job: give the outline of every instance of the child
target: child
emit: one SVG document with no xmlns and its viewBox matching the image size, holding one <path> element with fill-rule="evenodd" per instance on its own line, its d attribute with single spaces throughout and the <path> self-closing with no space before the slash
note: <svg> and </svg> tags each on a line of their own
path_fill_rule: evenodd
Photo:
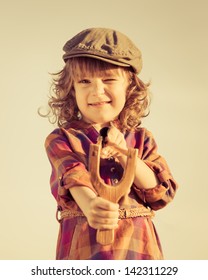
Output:
<svg viewBox="0 0 208 280">
<path fill-rule="evenodd" d="M 52 172 L 50 181 L 52 193 L 56 199 L 58 207 L 57 216 L 60 223 L 56 259 L 93 260 L 116 260 L 163 259 L 163 255 L 160 242 L 152 220 L 153 210 L 161 209 L 172 200 L 177 189 L 177 185 L 173 178 L 165 161 L 157 152 L 157 146 L 151 133 L 144 128 L 140 127 L 142 117 L 146 116 L 148 112 L 149 102 L 148 84 L 143 83 L 136 75 L 141 71 L 142 63 L 140 50 L 123 34 L 114 30 L 102 28 L 90 28 L 79 33 L 66 43 L 63 49 L 65 66 L 56 76 L 54 80 L 54 92 L 49 101 L 52 115 L 56 119 L 50 121 L 58 124 L 59 128 L 55 129 L 47 138 L 45 143 L 46 151 L 52 167 Z M 136 163 L 135 178 L 128 195 L 117 203 L 113 203 L 99 196 L 91 181 L 89 170 L 89 149 L 91 143 L 97 143 L 98 136 L 103 133 L 103 129 L 108 129 L 104 138 L 100 162 L 100 175 L 104 182 L 114 187 L 122 177 L 127 159 L 126 153 L 129 147 L 138 149 L 138 157 Z M 114 229 L 115 237 L 113 244 L 102 245 L 96 241 L 96 233 L 97 229 Z"/>
</svg>

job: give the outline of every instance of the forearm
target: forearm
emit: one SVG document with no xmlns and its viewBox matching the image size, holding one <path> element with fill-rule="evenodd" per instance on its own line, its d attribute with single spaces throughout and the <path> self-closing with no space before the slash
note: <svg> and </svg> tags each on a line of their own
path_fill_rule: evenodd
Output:
<svg viewBox="0 0 208 280">
<path fill-rule="evenodd" d="M 135 177 L 134 182 L 136 186 L 142 189 L 149 189 L 153 188 L 158 185 L 159 181 L 156 175 L 155 174 L 141 159 L 137 157 L 136 164 L 135 173 Z M 108 152 L 114 152 L 113 156 L 117 157 L 118 160 L 124 169 L 125 169 L 127 160 L 128 150 L 120 147 L 114 144 L 111 144 L 111 146 L 103 149 L 101 153 L 101 157 L 106 158 L 109 156 Z"/>
<path fill-rule="evenodd" d="M 147 189 L 154 188 L 157 184 L 158 186 L 159 182 L 156 175 L 155 174 L 140 158 L 137 158 L 135 171 L 135 175 L 134 184 L 138 187 L 142 189 Z M 118 158 L 123 168 L 125 168 L 127 160 L 127 156 L 123 155 Z"/>
<path fill-rule="evenodd" d="M 96 229 L 113 229 L 117 228 L 118 224 L 118 218 L 119 214 L 118 209 L 119 209 L 119 205 L 115 203 L 113 203 L 103 198 L 98 196 L 90 189 L 86 187 L 78 187 L 74 186 L 76 187 L 70 188 L 70 191 L 73 197 L 86 217 L 90 226 Z"/>
<path fill-rule="evenodd" d="M 76 187 L 76 186 L 69 189 L 72 196 L 80 208 L 87 217 L 87 213 L 89 210 L 90 201 L 96 197 L 97 196 L 91 189 L 84 186 L 82 187 Z"/>
</svg>

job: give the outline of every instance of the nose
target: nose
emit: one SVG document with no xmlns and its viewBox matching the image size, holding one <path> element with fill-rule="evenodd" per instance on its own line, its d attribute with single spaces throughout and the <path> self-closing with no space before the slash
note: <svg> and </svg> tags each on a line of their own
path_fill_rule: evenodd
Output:
<svg viewBox="0 0 208 280">
<path fill-rule="evenodd" d="M 94 81 L 92 85 L 92 93 L 94 96 L 98 96 L 101 95 L 105 93 L 105 86 L 103 82 L 101 81 L 103 80 L 96 80 L 98 81 Z"/>
</svg>

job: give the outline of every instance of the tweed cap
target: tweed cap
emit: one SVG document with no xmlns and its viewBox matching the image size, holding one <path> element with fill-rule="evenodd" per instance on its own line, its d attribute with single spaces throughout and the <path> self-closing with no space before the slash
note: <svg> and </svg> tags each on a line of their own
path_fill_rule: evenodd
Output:
<svg viewBox="0 0 208 280">
<path fill-rule="evenodd" d="M 137 74 L 141 71 L 142 67 L 142 59 L 140 50 L 136 47 L 134 43 L 125 35 L 118 31 L 110 29 L 104 28 L 90 28 L 82 31 L 66 42 L 63 48 L 64 52 L 63 58 L 65 62 L 70 58 L 75 57 L 89 57 L 102 60 L 113 64 L 125 67 L 131 67 L 131 70 Z"/>
</svg>

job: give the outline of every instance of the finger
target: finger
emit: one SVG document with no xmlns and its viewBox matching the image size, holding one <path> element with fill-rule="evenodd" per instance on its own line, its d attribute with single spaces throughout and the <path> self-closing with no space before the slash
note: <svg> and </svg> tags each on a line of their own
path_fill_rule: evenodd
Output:
<svg viewBox="0 0 208 280">
<path fill-rule="evenodd" d="M 107 201 L 106 203 L 104 202 L 99 205 L 98 208 L 102 209 L 106 211 L 110 211 L 114 212 L 113 211 L 117 212 L 119 208 L 119 205 L 115 203 L 109 202 Z"/>
<path fill-rule="evenodd" d="M 115 218 L 107 218 L 106 212 L 104 216 L 99 216 L 97 212 L 96 215 L 91 215 L 88 217 L 88 221 L 90 225 L 91 226 L 98 229 L 99 228 L 105 228 L 112 229 L 117 227 L 119 219 L 118 214 L 117 214 Z"/>
<path fill-rule="evenodd" d="M 89 222 L 89 225 L 95 229 L 104 229 L 113 230 L 117 228 L 118 228 L 118 223 L 114 224 L 102 224 L 94 222 Z"/>
<path fill-rule="evenodd" d="M 118 220 L 119 215 L 119 211 L 118 210 L 114 211 L 108 211 L 100 209 L 99 209 L 95 212 L 94 210 L 93 216 L 98 218 L 102 218 L 103 222 L 106 219 L 110 221 L 114 220 Z"/>
<path fill-rule="evenodd" d="M 117 130 L 117 128 L 114 124 L 112 120 L 110 123 L 110 127 L 116 128 Z"/>
<path fill-rule="evenodd" d="M 118 203 L 114 203 L 107 200 L 101 197 L 97 197 L 95 201 L 95 199 L 93 200 L 94 206 L 95 208 L 99 209 L 99 208 L 104 210 L 111 211 L 118 211 L 119 207 L 119 204 Z"/>
<path fill-rule="evenodd" d="M 122 155 L 126 155 L 127 157 L 128 153 L 128 150 L 126 149 L 124 149 L 116 145 L 110 145 L 112 146 L 108 146 L 102 149 L 101 154 L 101 158 L 106 159 L 112 157 L 117 157 Z"/>
<path fill-rule="evenodd" d="M 101 150 L 101 152 L 100 156 L 103 158 L 110 158 L 108 157 L 112 156 L 113 152 L 114 153 L 113 149 L 109 146 L 104 148 Z"/>
<path fill-rule="evenodd" d="M 109 150 L 106 146 L 106 148 L 104 148 L 101 150 L 100 157 L 103 158 L 108 158 L 109 156 Z"/>
<path fill-rule="evenodd" d="M 121 132 L 114 126 L 110 126 L 110 128 L 109 128 L 107 133 L 107 137 L 105 138 L 106 142 L 114 142 L 112 143 L 116 142 L 116 140 L 118 136 L 118 134 Z"/>
<path fill-rule="evenodd" d="M 113 228 L 117 226 L 118 224 L 118 219 L 112 220 L 104 219 L 100 219 L 98 223 L 97 224 L 101 225 L 99 226 L 103 228 L 106 227 L 112 227 L 110 228 L 114 227 Z"/>
</svg>

